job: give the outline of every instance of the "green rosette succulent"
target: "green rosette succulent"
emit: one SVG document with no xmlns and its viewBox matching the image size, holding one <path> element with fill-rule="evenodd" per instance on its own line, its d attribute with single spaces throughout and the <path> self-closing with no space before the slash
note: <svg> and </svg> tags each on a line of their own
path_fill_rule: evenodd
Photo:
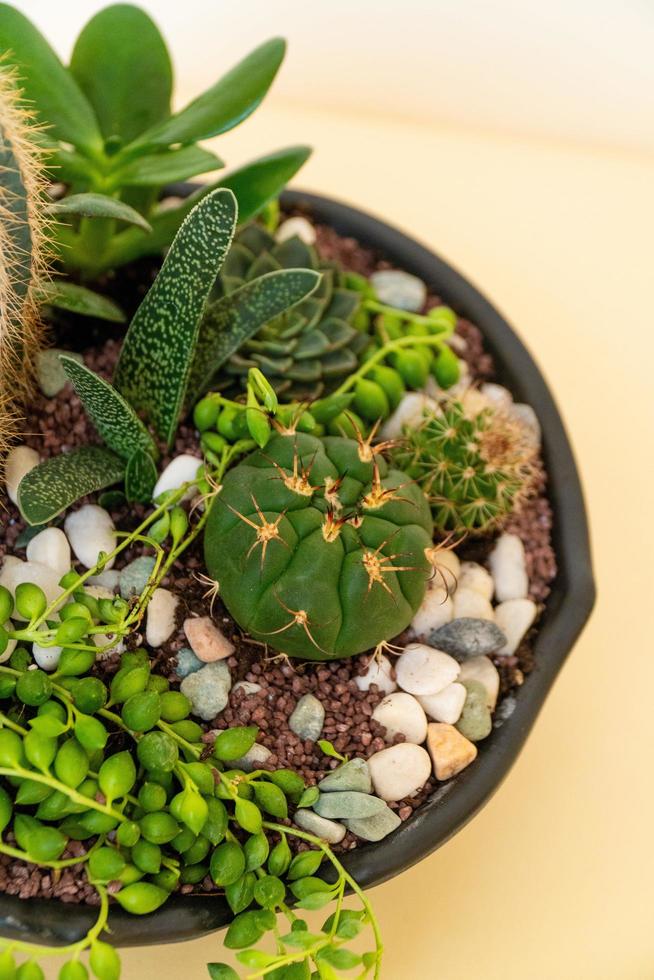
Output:
<svg viewBox="0 0 654 980">
<path fill-rule="evenodd" d="M 317 397 L 330 390 L 358 367 L 361 355 L 369 343 L 369 336 L 365 329 L 358 329 L 367 318 L 361 315 L 361 293 L 346 287 L 343 272 L 334 264 L 321 261 L 314 248 L 295 237 L 279 243 L 260 225 L 252 222 L 237 235 L 223 266 L 217 288 L 220 293 L 229 295 L 249 281 L 268 273 L 293 268 L 311 269 L 322 274 L 320 285 L 311 296 L 289 312 L 272 320 L 240 349 L 225 366 L 226 374 L 237 382 L 244 381 L 250 368 L 260 368 L 279 394 L 284 393 L 289 397 Z"/>
<path fill-rule="evenodd" d="M 255 638 L 293 657 L 324 661 L 354 655 L 390 639 L 406 628 L 423 598 L 430 568 L 423 552 L 432 545 L 432 521 L 428 502 L 420 489 L 401 471 L 390 468 L 370 441 L 333 437 L 319 439 L 303 433 L 274 435 L 264 450 L 254 452 L 228 473 L 206 523 L 205 556 L 209 574 L 219 582 L 223 602 L 240 626 Z"/>
</svg>

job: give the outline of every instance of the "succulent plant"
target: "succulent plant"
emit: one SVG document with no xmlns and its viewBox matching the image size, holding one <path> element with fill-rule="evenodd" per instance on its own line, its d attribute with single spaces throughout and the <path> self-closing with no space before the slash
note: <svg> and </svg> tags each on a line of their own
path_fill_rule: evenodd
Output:
<svg viewBox="0 0 654 980">
<path fill-rule="evenodd" d="M 435 527 L 443 531 L 484 533 L 500 525 L 516 508 L 529 490 L 533 479 L 533 444 L 521 423 L 502 409 L 489 404 L 469 411 L 459 400 L 442 402 L 439 412 L 428 412 L 420 425 L 405 428 L 403 441 L 392 451 L 393 462 L 404 470 L 423 490 L 430 500 Z"/>
<path fill-rule="evenodd" d="M 238 623 L 252 636 L 289 655 L 313 660 L 328 660 L 360 653 L 398 634 L 409 624 L 423 597 L 429 570 L 424 552 L 432 543 L 432 522 L 427 501 L 420 489 L 398 470 L 390 468 L 370 440 L 329 437 L 322 440 L 307 434 L 274 435 L 263 451 L 256 451 L 228 472 L 206 523 L 205 556 L 209 574 L 219 581 L 222 599 Z"/>
<path fill-rule="evenodd" d="M 290 397 L 319 396 L 357 368 L 361 354 L 368 344 L 368 334 L 354 326 L 353 322 L 360 308 L 362 294 L 346 287 L 344 276 L 335 264 L 321 262 L 314 248 L 295 237 L 279 242 L 260 224 L 251 223 L 238 234 L 223 266 L 218 287 L 226 297 L 251 280 L 270 272 L 288 268 L 313 269 L 322 273 L 321 285 L 308 299 L 288 313 L 269 322 L 230 359 L 225 368 L 225 374 L 244 379 L 251 367 L 260 368 L 277 391 Z"/>
<path fill-rule="evenodd" d="M 47 218 L 44 208 L 43 183 L 40 167 L 41 154 L 34 143 L 32 118 L 22 103 L 13 72 L 0 65 L 0 456 L 13 436 L 16 406 L 30 387 L 35 356 L 44 339 L 44 329 L 39 314 L 38 291 L 47 281 Z"/>
</svg>

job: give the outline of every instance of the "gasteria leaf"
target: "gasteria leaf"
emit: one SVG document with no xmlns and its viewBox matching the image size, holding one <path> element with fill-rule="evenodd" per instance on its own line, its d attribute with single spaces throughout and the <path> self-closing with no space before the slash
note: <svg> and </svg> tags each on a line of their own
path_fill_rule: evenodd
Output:
<svg viewBox="0 0 654 980">
<path fill-rule="evenodd" d="M 157 470 L 151 454 L 143 449 L 137 449 L 128 460 L 125 475 L 125 492 L 128 501 L 133 502 L 147 503 L 151 501 L 153 489 L 157 479 Z"/>
<path fill-rule="evenodd" d="M 177 143 L 184 144 L 213 137 L 230 130 L 249 116 L 259 105 L 269 88 L 284 57 L 286 45 L 282 38 L 274 38 L 259 46 L 205 92 L 167 120 L 143 133 L 137 144 L 148 146 L 169 146 Z"/>
<path fill-rule="evenodd" d="M 235 193 L 238 202 L 240 223 L 246 223 L 271 200 L 278 195 L 311 154 L 311 148 L 304 146 L 297 146 L 284 149 L 262 157 L 226 175 L 218 181 L 200 189 L 177 207 L 164 209 L 151 218 L 152 232 L 145 236 L 132 227 L 114 237 L 107 252 L 107 262 L 114 267 L 144 256 L 158 253 L 169 244 L 180 225 L 196 204 L 208 194 L 221 187 L 229 188 Z"/>
<path fill-rule="evenodd" d="M 75 359 L 62 353 L 59 358 L 65 372 L 82 402 L 89 417 L 107 445 L 123 459 L 128 461 L 139 448 L 155 459 L 158 455 L 156 444 L 131 406 L 113 386 Z"/>
<path fill-rule="evenodd" d="M 114 179 L 117 184 L 126 186 L 159 187 L 222 168 L 225 164 L 217 155 L 208 150 L 195 146 L 187 146 L 137 158 L 116 173 Z"/>
<path fill-rule="evenodd" d="M 104 137 L 118 136 L 124 144 L 129 143 L 146 130 L 169 116 L 173 77 L 171 61 L 165 42 L 153 21 L 143 10 L 128 4 L 114 4 L 100 11 L 84 27 L 75 44 L 71 59 L 70 70 L 93 107 Z"/>
<path fill-rule="evenodd" d="M 123 479 L 125 465 L 119 456 L 104 447 L 85 446 L 66 454 L 62 454 L 46 460 L 30 471 L 21 481 L 18 491 L 18 500 L 21 513 L 29 525 L 46 524 L 82 496 L 119 482 Z"/>
<path fill-rule="evenodd" d="M 49 205 L 49 210 L 56 215 L 68 215 L 84 217 L 110 218 L 118 220 L 134 225 L 147 232 L 151 231 L 151 226 L 140 213 L 126 203 L 102 194 L 92 193 L 81 193 L 65 197 Z"/>
<path fill-rule="evenodd" d="M 266 323 L 303 300 L 316 289 L 320 281 L 320 274 L 307 269 L 291 269 L 269 273 L 247 283 L 239 289 L 209 306 L 203 318 L 199 333 L 189 388 L 196 397 L 208 389 L 216 372 L 237 349 Z"/>
<path fill-rule="evenodd" d="M 8 63 L 17 65 L 25 98 L 34 103 L 40 121 L 49 125 L 51 136 L 93 153 L 99 152 L 102 147 L 102 137 L 92 108 L 70 73 L 65 68 L 52 48 L 32 23 L 14 7 L 3 3 L 0 6 L 0 51 L 11 53 L 8 59 Z"/>
<path fill-rule="evenodd" d="M 118 323 L 125 322 L 125 315 L 118 305 L 107 297 L 67 280 L 60 279 L 52 281 L 44 285 L 38 293 L 38 299 L 42 303 L 82 315 Z"/>
<path fill-rule="evenodd" d="M 134 408 L 145 412 L 159 435 L 172 444 L 184 403 L 194 350 L 206 301 L 233 238 L 237 214 L 236 201 L 231 191 L 221 189 L 208 196 L 193 209 L 175 237 L 157 278 L 137 311 L 125 338 L 116 372 L 115 385 Z"/>
</svg>

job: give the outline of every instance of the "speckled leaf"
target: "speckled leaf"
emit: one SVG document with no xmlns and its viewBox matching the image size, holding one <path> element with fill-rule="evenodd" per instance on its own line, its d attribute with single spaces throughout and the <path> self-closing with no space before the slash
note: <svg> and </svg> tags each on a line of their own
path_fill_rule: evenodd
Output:
<svg viewBox="0 0 654 980">
<path fill-rule="evenodd" d="M 68 355 L 60 355 L 59 359 L 66 374 L 83 404 L 90 419 L 108 447 L 114 451 L 126 461 L 132 457 L 136 449 L 140 449 L 156 458 L 158 454 L 157 447 L 146 428 L 123 396 L 110 384 L 78 361 Z"/>
<path fill-rule="evenodd" d="M 152 456 L 145 449 L 139 449 L 129 458 L 125 474 L 125 489 L 127 500 L 131 502 L 149 503 L 152 499 L 152 494 L 157 478 L 157 470 Z"/>
<path fill-rule="evenodd" d="M 209 306 L 202 321 L 188 390 L 191 397 L 196 398 L 207 390 L 216 372 L 229 357 L 247 340 L 269 321 L 303 300 L 317 288 L 321 278 L 320 274 L 307 269 L 289 269 L 269 273 L 247 283 L 233 293 L 217 301 Z"/>
<path fill-rule="evenodd" d="M 28 524 L 33 525 L 49 522 L 81 497 L 123 480 L 125 464 L 116 454 L 102 447 L 85 446 L 66 454 L 62 454 L 48 459 L 27 473 L 20 482 L 18 490 L 18 501 L 21 512 Z"/>
<path fill-rule="evenodd" d="M 184 402 L 197 338 L 206 301 L 232 240 L 237 216 L 236 200 L 231 190 L 219 189 L 206 197 L 192 210 L 177 233 L 156 280 L 138 309 L 125 338 L 116 372 L 116 386 L 134 408 L 145 412 L 159 435 L 172 445 Z"/>
</svg>

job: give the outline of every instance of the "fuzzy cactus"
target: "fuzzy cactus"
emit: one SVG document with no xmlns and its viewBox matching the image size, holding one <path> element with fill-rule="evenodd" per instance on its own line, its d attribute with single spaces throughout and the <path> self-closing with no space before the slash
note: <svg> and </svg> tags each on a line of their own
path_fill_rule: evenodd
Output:
<svg viewBox="0 0 654 980">
<path fill-rule="evenodd" d="M 36 351 L 43 345 L 43 329 L 36 296 L 47 280 L 47 218 L 45 212 L 44 184 L 41 175 L 41 154 L 34 140 L 32 119 L 22 104 L 12 70 L 0 65 L 0 457 L 14 436 L 21 398 L 29 391 Z"/>
<path fill-rule="evenodd" d="M 423 597 L 430 569 L 424 552 L 432 543 L 432 522 L 428 503 L 421 490 L 397 469 L 391 469 L 371 441 L 331 437 L 322 440 L 307 434 L 275 434 L 264 450 L 254 452 L 229 472 L 211 510 L 205 533 L 205 558 L 210 575 L 219 581 L 221 595 L 230 613 L 253 637 L 293 657 L 324 661 L 357 654 L 397 635 L 409 624 Z"/>
<path fill-rule="evenodd" d="M 437 412 L 427 412 L 421 424 L 405 428 L 403 439 L 393 451 L 393 462 L 404 470 L 423 490 L 430 500 L 435 527 L 442 531 L 484 533 L 502 524 L 518 506 L 532 485 L 534 448 L 533 441 L 519 420 L 503 409 L 478 400 L 472 409 L 457 401 L 445 401 Z"/>
</svg>

